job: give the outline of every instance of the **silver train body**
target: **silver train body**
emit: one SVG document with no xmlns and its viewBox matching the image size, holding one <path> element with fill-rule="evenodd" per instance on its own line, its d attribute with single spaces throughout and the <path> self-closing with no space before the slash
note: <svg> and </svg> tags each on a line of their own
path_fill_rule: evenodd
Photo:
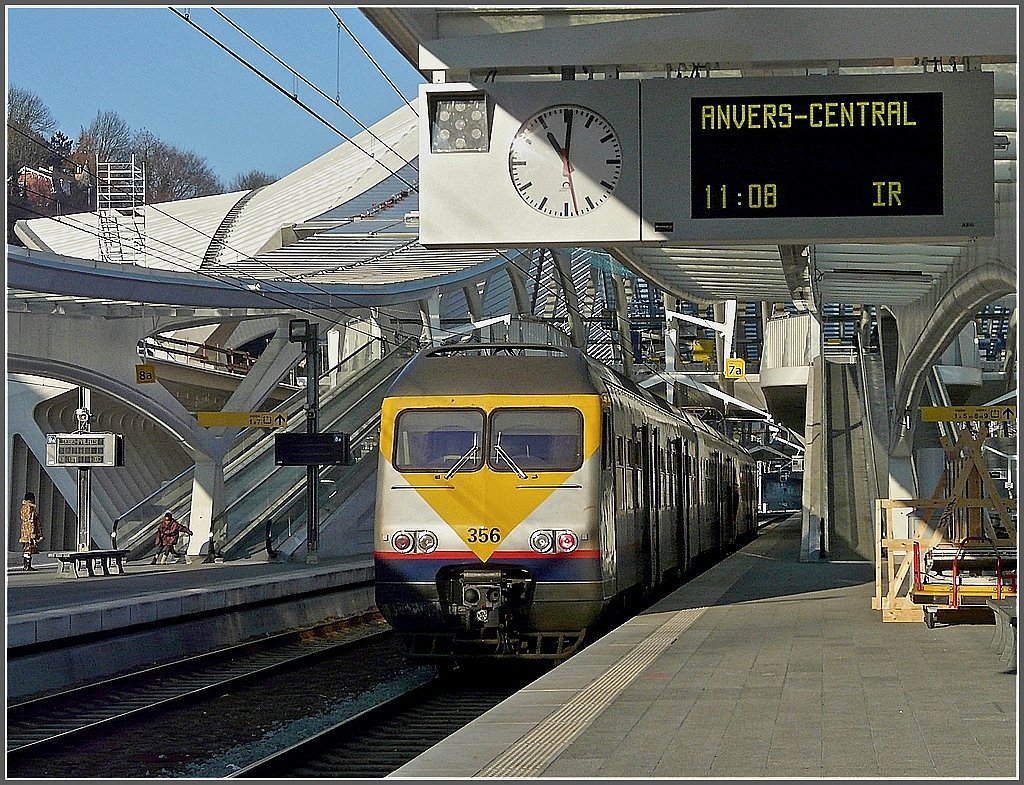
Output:
<svg viewBox="0 0 1024 785">
<path fill-rule="evenodd" d="M 456 659 L 478 656 L 561 659 L 570 655 L 602 615 L 681 576 L 701 559 L 726 552 L 756 534 L 754 462 L 745 451 L 696 417 L 673 408 L 577 350 L 497 344 L 465 345 L 422 350 L 399 376 L 383 401 L 375 529 L 376 604 L 384 617 L 402 635 L 412 657 Z"/>
</svg>

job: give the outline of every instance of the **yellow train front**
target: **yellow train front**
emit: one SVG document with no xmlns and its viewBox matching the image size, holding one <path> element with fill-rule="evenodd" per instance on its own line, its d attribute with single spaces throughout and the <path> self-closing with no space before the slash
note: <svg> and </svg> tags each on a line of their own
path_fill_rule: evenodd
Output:
<svg viewBox="0 0 1024 785">
<path fill-rule="evenodd" d="M 398 377 L 383 401 L 375 530 L 376 603 L 384 618 L 402 635 L 411 656 L 445 659 L 496 657 L 564 659 L 579 646 L 585 633 L 612 605 L 681 573 L 703 552 L 727 547 L 754 528 L 750 495 L 741 505 L 733 488 L 752 488 L 750 472 L 740 475 L 740 459 L 707 451 L 713 434 L 666 408 L 627 380 L 577 350 L 507 344 L 442 347 L 421 351 Z M 722 489 L 697 480 L 696 467 L 714 462 Z M 705 491 L 717 500 L 720 507 L 700 506 Z"/>
</svg>

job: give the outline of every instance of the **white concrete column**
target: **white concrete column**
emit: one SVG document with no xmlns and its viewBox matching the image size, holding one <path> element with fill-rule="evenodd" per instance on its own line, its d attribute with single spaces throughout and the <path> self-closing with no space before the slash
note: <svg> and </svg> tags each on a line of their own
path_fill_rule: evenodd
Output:
<svg viewBox="0 0 1024 785">
<path fill-rule="evenodd" d="M 666 397 L 669 403 L 674 403 L 676 383 L 673 375 L 676 370 L 676 361 L 678 353 L 678 325 L 675 318 L 668 318 L 663 332 L 664 340 L 665 366 L 667 380 L 666 385 Z M 675 310 L 675 297 L 663 292 L 664 307 L 666 314 Z"/>
<path fill-rule="evenodd" d="M 555 249 L 548 249 L 555 263 L 556 279 L 562 291 L 570 321 L 571 342 L 573 346 L 579 349 L 585 349 L 587 341 L 587 331 L 581 315 L 579 294 L 576 289 L 572 274 L 571 255 L 563 250 Z"/>
<path fill-rule="evenodd" d="M 443 338 L 440 331 L 440 294 L 438 289 L 433 289 L 426 298 L 422 298 L 418 302 L 422 325 L 421 342 L 431 345 L 438 345 Z"/>
<path fill-rule="evenodd" d="M 213 524 L 222 513 L 225 506 L 223 453 L 219 455 L 200 455 L 196 456 L 191 504 L 188 526 L 192 533 L 188 549 L 189 555 L 209 554 L 213 535 L 223 536 L 224 531 L 214 531 Z"/>
</svg>

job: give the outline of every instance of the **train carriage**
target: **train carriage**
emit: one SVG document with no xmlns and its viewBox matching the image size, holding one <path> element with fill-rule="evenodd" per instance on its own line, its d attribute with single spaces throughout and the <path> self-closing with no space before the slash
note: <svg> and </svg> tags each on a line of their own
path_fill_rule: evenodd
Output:
<svg viewBox="0 0 1024 785">
<path fill-rule="evenodd" d="M 383 401 L 375 531 L 376 598 L 379 610 L 404 639 L 412 656 L 440 658 L 501 657 L 564 659 L 578 647 L 588 629 L 610 609 L 683 574 L 698 558 L 727 549 L 757 531 L 751 499 L 753 466 L 747 454 L 698 419 L 670 407 L 576 349 L 512 344 L 462 344 L 422 350 L 399 376 Z"/>
</svg>

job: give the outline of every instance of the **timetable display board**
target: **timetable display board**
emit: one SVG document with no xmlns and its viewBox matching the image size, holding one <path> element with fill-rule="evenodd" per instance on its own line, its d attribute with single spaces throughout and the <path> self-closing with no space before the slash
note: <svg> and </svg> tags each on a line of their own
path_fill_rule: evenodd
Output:
<svg viewBox="0 0 1024 785">
<path fill-rule="evenodd" d="M 67 434 L 46 434 L 46 467 L 90 468 L 123 466 L 123 436 L 120 434 L 87 432 Z"/>
<path fill-rule="evenodd" d="M 993 182 L 993 75 L 981 72 L 768 78 L 647 80 L 641 84 L 644 239 L 719 241 L 897 240 L 988 237 L 994 233 Z"/>
<path fill-rule="evenodd" d="M 700 219 L 731 217 L 741 218 L 927 215 L 943 215 L 943 97 L 941 92 L 913 93 L 900 92 L 734 97 L 696 97 L 690 99 L 691 218 Z"/>
<path fill-rule="evenodd" d="M 342 432 L 330 432 L 326 433 L 288 433 L 275 435 L 275 465 L 352 465 L 353 459 L 350 444 L 350 434 Z"/>
</svg>

